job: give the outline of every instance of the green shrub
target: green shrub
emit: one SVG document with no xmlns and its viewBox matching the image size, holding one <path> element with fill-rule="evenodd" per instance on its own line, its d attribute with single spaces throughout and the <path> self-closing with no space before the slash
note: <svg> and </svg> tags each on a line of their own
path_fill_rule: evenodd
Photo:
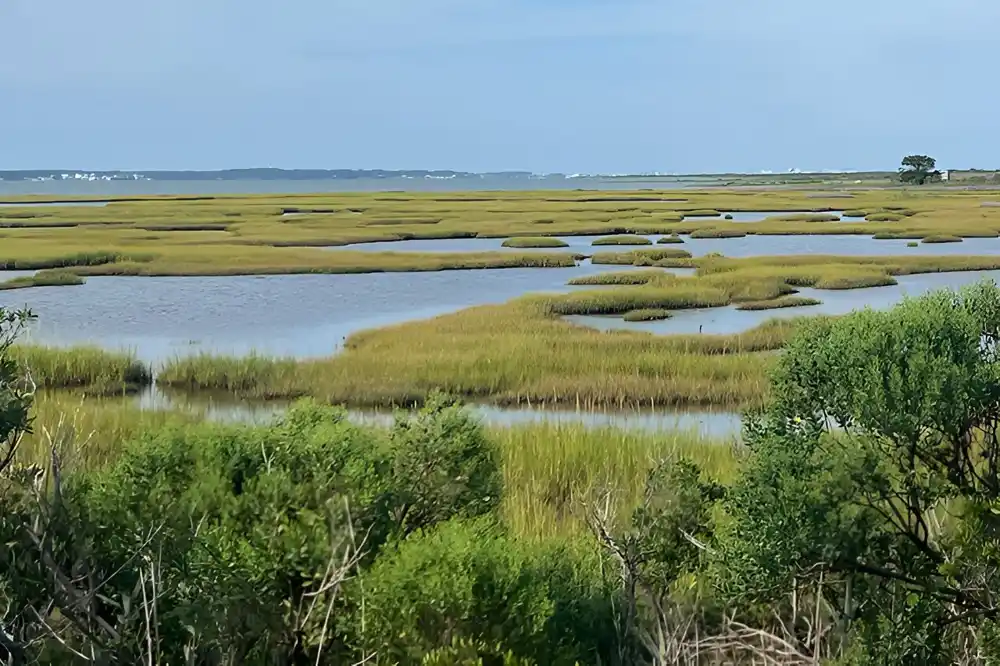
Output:
<svg viewBox="0 0 1000 666">
<path fill-rule="evenodd" d="M 357 609 L 351 623 L 353 639 L 359 651 L 376 652 L 387 663 L 418 663 L 423 656 L 451 646 L 454 638 L 500 646 L 496 651 L 541 664 L 566 665 L 606 662 L 614 640 L 612 595 L 602 582 L 599 559 L 591 548 L 588 553 L 566 545 L 534 544 L 510 539 L 492 520 L 470 522 L 452 521 L 414 535 L 379 559 L 350 592 L 354 596 L 364 593 L 365 607 Z"/>
</svg>

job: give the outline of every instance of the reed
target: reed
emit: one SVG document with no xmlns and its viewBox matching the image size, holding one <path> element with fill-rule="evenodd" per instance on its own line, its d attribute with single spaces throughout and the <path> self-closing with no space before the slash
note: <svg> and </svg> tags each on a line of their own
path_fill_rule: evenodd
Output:
<svg viewBox="0 0 1000 666">
<path fill-rule="evenodd" d="M 523 538 L 536 538 L 587 533 L 587 526 L 581 508 L 586 502 L 596 500 L 603 490 L 612 489 L 619 518 L 624 519 L 640 503 L 646 476 L 659 461 L 683 458 L 697 462 L 708 477 L 725 482 L 734 478 L 740 466 L 743 454 L 735 441 L 713 440 L 687 431 L 645 432 L 611 428 L 589 429 L 581 425 L 540 424 L 505 428 L 490 428 L 489 435 L 500 448 L 504 482 L 503 520 L 514 533 Z"/>
<path fill-rule="evenodd" d="M 31 345 L 15 345 L 11 350 L 11 355 L 14 360 L 29 371 L 31 378 L 40 388 L 56 388 L 90 387 L 96 391 L 121 393 L 152 382 L 152 371 L 149 366 L 139 361 L 133 353 L 109 351 L 95 347 L 80 347 L 56 348 Z"/>
</svg>

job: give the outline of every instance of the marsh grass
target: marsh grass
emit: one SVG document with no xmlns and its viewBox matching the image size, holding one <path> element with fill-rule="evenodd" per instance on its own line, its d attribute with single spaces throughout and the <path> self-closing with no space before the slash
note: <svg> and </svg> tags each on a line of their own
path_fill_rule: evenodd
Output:
<svg viewBox="0 0 1000 666">
<path fill-rule="evenodd" d="M 896 222 L 904 219 L 905 215 L 899 213 L 885 212 L 875 213 L 867 215 L 866 218 L 869 222 Z"/>
<path fill-rule="evenodd" d="M 622 245 L 651 245 L 652 241 L 644 236 L 628 235 L 615 235 L 595 239 L 592 243 L 593 246 Z"/>
<path fill-rule="evenodd" d="M 657 244 L 679 244 L 684 243 L 684 239 L 676 235 L 671 235 L 667 236 L 663 236 L 657 240 Z"/>
<path fill-rule="evenodd" d="M 959 237 L 950 235 L 945 235 L 933 235 L 925 237 L 921 240 L 922 243 L 927 244 L 954 243 L 959 243 L 963 241 L 963 239 Z"/>
<path fill-rule="evenodd" d="M 622 316 L 625 321 L 634 322 L 655 321 L 668 319 L 673 316 L 673 311 L 665 309 L 640 309 L 627 312 Z"/>
<path fill-rule="evenodd" d="M 622 265 L 640 265 L 644 262 L 650 263 L 666 259 L 691 258 L 690 252 L 679 248 L 655 248 L 635 250 L 624 252 L 603 252 L 595 253 L 591 260 L 593 264 Z"/>
<path fill-rule="evenodd" d="M 603 491 L 612 490 L 618 518 L 624 520 L 641 501 L 646 477 L 658 462 L 683 458 L 697 462 L 708 477 L 726 482 L 734 478 L 741 463 L 743 452 L 735 441 L 712 440 L 687 431 L 649 432 L 608 428 L 591 429 L 578 425 L 540 424 L 505 428 L 490 428 L 489 435 L 500 448 L 505 491 L 502 509 L 504 521 L 515 534 L 527 538 L 582 534 L 588 529 L 581 508 L 586 502 L 596 500 Z"/>
<path fill-rule="evenodd" d="M 144 386 L 152 382 L 152 371 L 149 366 L 141 362 L 131 352 L 116 352 L 93 347 L 80 347 L 58 348 L 29 345 L 16 345 L 10 349 L 14 360 L 29 371 L 32 379 L 39 387 L 52 389 L 61 388 L 92 387 L 97 392 L 123 393 L 136 386 Z"/>
<path fill-rule="evenodd" d="M 712 228 L 698 229 L 692 232 L 689 236 L 693 239 L 726 238 L 741 238 L 747 235 L 746 231 L 738 229 Z"/>
<path fill-rule="evenodd" d="M 15 278 L 0 283 L 0 290 L 9 290 L 35 287 L 80 285 L 84 284 L 85 279 L 78 275 L 69 271 L 60 269 L 52 269 L 40 271 L 34 275 Z"/>
<path fill-rule="evenodd" d="M 61 458 L 61 464 L 68 469 L 97 469 L 115 460 L 129 440 L 169 423 L 191 423 L 196 417 L 175 412 L 144 411 L 120 399 L 87 397 L 77 392 L 63 391 L 42 391 L 37 394 L 32 409 L 34 420 L 32 430 L 24 439 L 18 450 L 19 459 L 24 464 L 46 465 L 53 444 Z"/>
<path fill-rule="evenodd" d="M 568 243 L 558 238 L 541 236 L 543 237 L 516 237 L 507 239 L 503 241 L 502 246 L 510 248 L 552 248 L 567 247 Z"/>
<path fill-rule="evenodd" d="M 980 191 L 945 190 L 907 191 L 851 191 L 853 213 L 867 213 L 865 223 L 815 221 L 830 207 L 817 207 L 815 199 L 835 196 L 791 190 L 687 189 L 683 198 L 666 191 L 607 193 L 582 192 L 398 193 L 330 193 L 274 195 L 120 197 L 105 207 L 0 207 L 0 269 L 74 268 L 80 275 L 232 275 L 324 272 L 333 273 L 467 269 L 510 266 L 545 267 L 567 259 L 514 259 L 455 253 L 448 257 L 410 253 L 365 253 L 319 249 L 356 243 L 415 239 L 486 238 L 628 234 L 692 234 L 696 237 L 724 238 L 750 234 L 887 234 L 916 240 L 933 235 L 996 236 L 1000 223 L 998 212 L 981 206 L 982 198 L 997 199 L 999 194 Z M 785 211 L 799 219 L 770 219 L 740 224 L 719 217 L 721 211 Z M 35 197 L 11 198 L 12 203 L 30 203 Z"/>
<path fill-rule="evenodd" d="M 796 296 L 787 296 L 782 298 L 760 301 L 750 301 L 742 303 L 737 306 L 737 310 L 753 311 L 817 305 L 821 304 L 821 301 L 813 298 Z"/>
<path fill-rule="evenodd" d="M 841 219 L 838 215 L 823 213 L 794 213 L 796 214 L 781 215 L 770 217 L 769 220 L 787 222 L 808 222 L 812 223 L 825 222 L 835 222 Z"/>
<path fill-rule="evenodd" d="M 567 284 L 576 286 L 599 285 L 643 285 L 658 280 L 669 280 L 676 277 L 667 271 L 656 269 L 639 270 L 603 273 L 583 276 L 571 279 Z"/>
</svg>

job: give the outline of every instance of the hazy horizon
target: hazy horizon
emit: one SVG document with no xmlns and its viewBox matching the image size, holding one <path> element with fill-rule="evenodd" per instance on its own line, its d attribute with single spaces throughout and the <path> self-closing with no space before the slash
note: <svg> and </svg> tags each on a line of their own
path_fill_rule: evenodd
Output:
<svg viewBox="0 0 1000 666">
<path fill-rule="evenodd" d="M 995 166 L 997 90 L 988 84 L 1000 4 L 983 0 L 810 3 L 782 0 L 669 3 L 662 0 L 535 0 L 366 0 L 292 0 L 278 5 L 257 0 L 178 0 L 172 3 L 7 0 L 0 8 L 6 38 L 0 44 L 0 88 L 7 93 L 0 111 L 0 170 L 52 169 L 54 165 L 78 164 L 92 170 L 213 170 L 240 168 L 526 171 L 538 173 L 703 173 L 808 170 L 892 170 L 906 153 L 932 154 L 943 169 Z"/>
</svg>

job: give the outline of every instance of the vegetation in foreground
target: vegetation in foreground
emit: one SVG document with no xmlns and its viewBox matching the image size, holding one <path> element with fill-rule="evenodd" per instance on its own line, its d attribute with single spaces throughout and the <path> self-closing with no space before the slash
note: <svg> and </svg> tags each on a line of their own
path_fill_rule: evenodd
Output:
<svg viewBox="0 0 1000 666">
<path fill-rule="evenodd" d="M 568 256 L 522 257 L 509 252 L 434 254 L 354 251 L 350 244 L 414 239 L 555 237 L 573 235 L 687 235 L 705 238 L 736 238 L 748 234 L 854 234 L 919 240 L 929 236 L 996 237 L 1000 228 L 1000 211 L 981 204 L 1000 195 L 984 191 L 903 189 L 808 192 L 792 190 L 753 190 L 735 189 L 622 192 L 361 193 L 341 194 L 183 197 L 121 198 L 105 206 L 9 206 L 0 211 L 0 270 L 64 268 L 78 275 L 233 275 L 324 272 L 331 273 L 440 270 L 490 267 L 567 265 Z M 769 216 L 757 222 L 735 222 L 724 217 L 731 212 L 765 211 Z M 845 206 L 865 215 L 865 221 L 835 221 L 836 213 Z"/>
<path fill-rule="evenodd" d="M 1000 335 L 1000 289 L 983 283 L 960 293 L 942 292 L 906 302 L 889 312 L 868 311 L 804 326 L 776 361 L 771 400 L 747 417 L 744 450 L 627 444 L 604 432 L 588 442 L 536 432 L 500 443 L 450 400 L 435 396 L 418 415 L 401 416 L 388 432 L 357 427 L 339 410 L 303 403 L 271 427 L 170 424 L 138 432 L 110 461 L 90 468 L 62 464 L 69 440 L 50 437 L 42 466 L 16 464 L 17 447 L 31 424 L 33 399 L 7 355 L 10 334 L 0 349 L 0 536 L 0 658 L 16 663 L 431 664 L 686 664 L 989 665 L 1000 657 L 994 594 L 1000 562 L 994 527 L 1000 495 L 998 425 L 1000 382 L 994 348 Z"/>
</svg>

